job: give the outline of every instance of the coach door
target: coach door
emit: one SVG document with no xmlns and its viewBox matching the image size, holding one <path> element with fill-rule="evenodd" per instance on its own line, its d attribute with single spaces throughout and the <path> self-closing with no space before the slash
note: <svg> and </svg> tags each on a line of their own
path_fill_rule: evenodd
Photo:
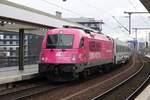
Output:
<svg viewBox="0 0 150 100">
<path fill-rule="evenodd" d="M 83 49 L 84 47 L 84 52 L 85 62 L 88 63 L 89 61 L 89 38 L 85 37 L 84 38 L 84 44 Z"/>
</svg>

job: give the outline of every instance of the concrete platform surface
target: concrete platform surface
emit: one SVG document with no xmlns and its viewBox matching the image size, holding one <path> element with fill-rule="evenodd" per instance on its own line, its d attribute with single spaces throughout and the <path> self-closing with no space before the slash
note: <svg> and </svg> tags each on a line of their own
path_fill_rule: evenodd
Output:
<svg viewBox="0 0 150 100">
<path fill-rule="evenodd" d="M 150 100 L 150 85 L 148 85 L 141 94 L 136 97 L 135 100 Z"/>
<path fill-rule="evenodd" d="M 145 55 L 145 56 L 150 58 L 150 55 Z"/>
<path fill-rule="evenodd" d="M 38 65 L 36 64 L 32 64 L 34 65 L 24 65 L 24 70 L 22 71 L 17 70 L 20 68 L 18 66 L 8 67 L 6 67 L 0 68 L 0 84 L 11 83 L 12 82 L 19 81 L 23 80 L 30 79 L 37 76 L 38 74 Z"/>
</svg>

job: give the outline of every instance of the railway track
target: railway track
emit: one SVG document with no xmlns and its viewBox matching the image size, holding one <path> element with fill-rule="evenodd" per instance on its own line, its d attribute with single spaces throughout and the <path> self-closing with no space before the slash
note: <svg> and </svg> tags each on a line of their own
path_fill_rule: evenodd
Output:
<svg viewBox="0 0 150 100">
<path fill-rule="evenodd" d="M 149 83 L 150 77 L 150 72 L 148 76 L 137 89 L 126 98 L 126 100 L 131 100 L 137 97 L 146 87 Z M 150 63 L 150 59 L 146 58 L 146 61 Z"/>
<path fill-rule="evenodd" d="M 124 88 L 133 88 L 133 86 L 131 87 L 127 87 L 130 85 L 124 86 L 124 84 L 133 84 L 133 82 L 129 82 L 135 77 L 138 77 L 143 74 L 142 71 L 142 69 L 143 71 L 145 66 L 146 68 L 146 64 L 148 61 L 150 65 L 150 60 L 146 58 L 145 57 L 143 61 L 142 59 L 142 63 L 144 63 L 140 66 L 142 66 L 137 72 L 127 79 L 123 81 L 119 84 L 113 87 L 107 91 L 93 98 L 92 100 L 109 100 L 111 97 L 111 100 L 117 100 L 115 99 L 119 100 L 123 99 L 128 100 L 133 100 L 138 94 L 139 96 L 139 94 L 149 83 L 150 75 L 149 71 L 148 74 L 146 71 L 147 75 L 143 75 L 145 76 L 142 82 L 137 86 L 135 87 L 137 88 L 134 87 L 133 91 L 128 93 L 128 96 L 125 89 Z M 123 89 L 122 84 L 124 87 Z M 139 76 L 136 75 L 140 74 L 139 75 Z M 122 94 L 121 92 L 122 90 Z M 118 96 L 120 97 L 117 97 Z"/>
<path fill-rule="evenodd" d="M 91 99 L 91 97 L 85 94 L 92 94 L 93 91 L 96 91 L 98 94 L 98 91 L 100 95 L 97 97 L 101 96 L 100 97 L 110 91 L 122 84 L 128 79 L 132 77 L 136 74 L 142 70 L 143 66 L 144 65 L 137 67 L 139 68 L 135 67 L 133 66 L 135 66 L 137 61 L 135 60 L 136 56 L 135 58 L 134 56 L 132 65 L 125 70 L 121 72 L 121 71 L 117 74 L 107 79 L 106 79 L 103 81 L 96 84 L 94 84 L 94 85 L 80 91 L 70 95 L 62 99 L 63 100 L 73 100 L 74 98 L 82 100 L 80 99 L 82 98 Z M 125 74 L 127 73 L 130 75 Z M 94 98 L 95 99 L 98 97 Z M 138 72 L 137 70 L 138 68 Z M 99 87 L 99 91 L 98 89 Z M 87 96 L 84 96 L 85 95 Z"/>
<path fill-rule="evenodd" d="M 141 61 L 138 56 L 134 56 L 128 64 L 121 67 L 119 65 L 119 69 L 115 70 L 108 74 L 104 74 L 92 79 L 88 80 L 84 82 L 80 82 L 80 83 L 68 86 L 58 90 L 57 92 L 57 90 L 53 92 L 48 93 L 38 96 L 31 97 L 31 99 L 36 100 L 46 99 L 59 100 L 90 100 L 97 96 L 97 95 L 104 94 L 111 88 L 117 86 L 119 83 L 120 85 L 122 81 L 132 76 L 134 75 L 132 74 L 139 73 L 136 71 L 140 71 L 139 72 L 143 69 L 143 64 L 142 66 Z M 110 99 L 111 98 L 107 99 L 110 100 Z M 116 100 L 115 98 L 114 100 Z"/>
<path fill-rule="evenodd" d="M 143 83 L 130 95 L 125 99 L 128 100 L 132 100 L 137 96 L 138 96 L 140 92 L 141 94 L 142 89 L 143 91 L 144 89 L 148 84 L 150 79 L 150 74 Z"/>
<path fill-rule="evenodd" d="M 114 98 L 118 94 L 114 92 L 114 90 L 127 83 L 129 82 L 127 81 L 125 81 L 125 79 L 131 80 L 135 78 L 132 78 L 138 75 L 138 73 L 143 72 L 142 70 L 145 68 L 144 64 L 149 61 L 143 61 L 136 56 L 131 60 L 133 60 L 133 63 L 130 62 L 130 63 L 118 69 L 113 72 L 99 76 L 94 79 L 87 80 L 87 81 L 71 83 L 67 84 L 55 85 L 47 84 L 39 85 L 24 89 L 16 91 L 16 92 L 5 93 L 5 95 L 0 95 L 1 100 L 6 100 L 22 99 L 22 98 L 26 100 L 26 99 L 39 100 L 45 99 L 50 100 L 48 99 L 57 100 L 59 99 L 64 100 L 84 100 L 88 99 L 88 100 L 92 99 L 95 100 L 99 99 L 109 100 L 116 100 L 116 98 L 113 99 L 111 96 L 112 93 Z M 126 98 L 130 96 L 133 92 L 127 95 Z M 121 91 L 124 91 L 122 88 Z M 142 64 L 140 63 L 143 62 Z M 116 95 L 113 94 L 115 93 Z M 129 74 L 126 74 L 127 73 Z M 124 80 L 124 83 L 123 81 Z"/>
<path fill-rule="evenodd" d="M 21 86 L 16 88 L 10 89 L 3 91 L 0 92 L 0 100 L 16 100 L 26 98 L 31 96 L 40 94 L 48 91 L 52 91 L 57 89 L 63 86 L 63 84 L 61 85 L 54 85 L 47 83 L 43 82 L 39 83 L 40 82 L 33 84 L 25 86 Z"/>
</svg>

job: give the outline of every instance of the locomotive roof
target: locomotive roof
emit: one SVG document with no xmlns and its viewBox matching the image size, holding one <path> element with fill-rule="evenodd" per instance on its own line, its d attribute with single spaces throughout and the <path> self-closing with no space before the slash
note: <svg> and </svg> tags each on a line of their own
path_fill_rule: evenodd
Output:
<svg viewBox="0 0 150 100">
<path fill-rule="evenodd" d="M 66 31 L 70 31 L 71 32 L 72 30 L 72 33 L 78 32 L 82 34 L 82 36 L 86 36 L 90 37 L 88 36 L 92 37 L 94 35 L 96 40 L 97 39 L 108 41 L 112 41 L 112 38 L 108 36 L 97 32 L 92 30 L 85 29 L 73 27 L 68 27 L 66 28 L 58 28 L 49 30 L 47 34 L 49 34 L 49 31 L 55 31 L 56 32 L 61 30 Z"/>
</svg>

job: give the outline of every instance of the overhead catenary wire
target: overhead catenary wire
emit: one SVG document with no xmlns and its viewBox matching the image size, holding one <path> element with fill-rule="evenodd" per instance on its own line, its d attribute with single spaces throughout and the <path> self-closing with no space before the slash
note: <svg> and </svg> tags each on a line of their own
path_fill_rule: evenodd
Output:
<svg viewBox="0 0 150 100">
<path fill-rule="evenodd" d="M 95 9 L 96 10 L 100 9 L 98 10 L 104 10 L 101 8 L 97 7 L 94 5 L 93 5 L 90 3 L 85 2 L 85 0 L 81 0 L 81 3 L 82 1 L 85 6 L 87 3 L 88 8 L 89 6 Z"/>
<path fill-rule="evenodd" d="M 125 31 L 129 32 L 129 30 L 123 25 L 116 18 L 113 18 L 115 22 L 116 21 L 117 23 L 116 24 L 118 24 L 119 26 L 122 27 L 124 30 L 121 30 L 123 33 L 127 33 Z M 89 6 L 95 9 L 95 10 L 98 10 L 99 9 L 99 10 L 103 10 L 100 8 L 92 4 L 87 2 L 84 0 L 81 1 L 84 2 L 83 4 L 86 5 L 89 7 Z M 109 24 L 104 24 L 107 25 L 109 28 L 114 29 L 113 27 L 110 25 Z M 112 15 L 111 13 L 108 13 L 110 16 L 114 16 L 114 15 Z M 132 37 L 129 35 L 129 37 Z M 124 30 L 126 30 L 124 31 Z"/>
<path fill-rule="evenodd" d="M 113 19 L 123 28 L 128 32 L 130 31 L 118 21 L 115 17 L 116 16 L 112 16 Z"/>
<path fill-rule="evenodd" d="M 82 17 L 83 17 L 85 16 L 77 12 L 71 10 L 63 7 L 54 3 L 51 2 L 47 0 L 41 0 L 44 2 L 55 7 L 61 8 L 62 9 L 75 15 Z"/>
<path fill-rule="evenodd" d="M 84 4 L 87 4 L 87 6 L 91 6 L 93 8 L 97 10 L 100 9 L 98 10 L 102 10 L 102 9 L 93 5 L 86 2 L 85 1 L 85 0 L 81 1 L 83 2 L 84 1 Z M 117 23 L 115 24 L 117 24 L 128 32 L 128 29 L 123 25 L 115 18 L 113 18 Z M 110 16 L 115 16 L 113 15 L 109 13 Z M 112 27 L 112 29 L 113 29 L 113 28 Z M 122 30 L 121 29 L 121 31 L 122 31 Z"/>
<path fill-rule="evenodd" d="M 136 2 L 137 7 L 138 6 L 137 2 L 134 0 L 135 3 L 134 3 L 130 0 L 128 0 L 131 5 L 132 5 L 135 10 L 138 10 L 136 6 L 134 5 Z M 149 26 L 149 24 L 147 20 L 142 16 L 138 16 L 141 18 L 142 23 L 144 22 L 144 23 Z M 143 25 L 144 25 L 144 24 L 140 24 Z M 136 32 L 135 33 L 136 35 Z"/>
<path fill-rule="evenodd" d="M 136 6 L 133 4 L 136 4 L 132 2 L 134 1 L 129 0 L 128 1 L 132 6 L 135 10 L 138 10 Z M 147 24 L 148 26 L 149 24 L 146 20 L 145 22 L 145 18 L 143 16 L 139 16 L 142 21 L 143 22 Z M 136 2 L 136 1 L 135 0 L 135 2 Z"/>
<path fill-rule="evenodd" d="M 53 3 L 47 0 L 41 0 L 44 1 L 46 3 L 55 7 L 57 7 L 62 9 L 75 15 L 77 15 L 79 16 L 80 15 L 81 17 L 86 17 L 83 15 L 79 13 L 75 12 L 71 10 L 63 7 L 54 3 Z M 85 0 L 83 0 L 82 2 L 84 1 L 85 3 L 82 4 L 84 4 L 87 5 L 88 7 L 91 6 L 91 8 L 93 8 L 97 10 L 102 8 L 97 7 L 95 5 L 89 4 L 89 3 L 85 2 Z M 127 28 L 125 28 L 125 26 L 122 25 L 122 24 L 118 21 L 119 23 L 115 23 L 117 24 L 127 31 Z M 109 13 L 111 16 L 114 16 L 111 14 Z M 112 29 L 114 28 L 111 25 Z M 113 18 L 114 19 L 114 18 Z M 120 23 L 120 24 L 119 24 Z"/>
</svg>

